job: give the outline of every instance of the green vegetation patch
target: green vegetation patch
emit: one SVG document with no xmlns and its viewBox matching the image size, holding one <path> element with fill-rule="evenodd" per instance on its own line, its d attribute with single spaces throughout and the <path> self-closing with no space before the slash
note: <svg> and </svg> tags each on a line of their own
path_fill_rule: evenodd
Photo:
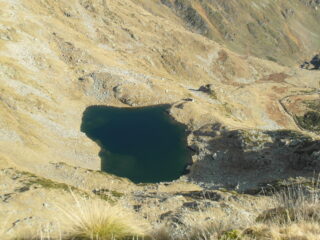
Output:
<svg viewBox="0 0 320 240">
<path fill-rule="evenodd" d="M 306 104 L 308 108 L 313 109 L 311 110 L 318 111 L 319 113 L 320 109 L 320 100 L 313 100 L 311 101 L 304 101 L 304 104 Z"/>
<path fill-rule="evenodd" d="M 298 120 L 300 126 L 305 129 L 316 132 L 320 132 L 320 112 L 314 111 L 309 111 L 302 116 L 297 116 L 297 120 Z"/>
<path fill-rule="evenodd" d="M 320 132 L 320 100 L 308 100 L 310 101 L 305 101 L 303 102 L 308 110 L 304 115 L 300 116 L 295 116 L 295 117 L 297 121 L 300 126 L 301 127 L 307 130 L 312 131 L 318 133 Z"/>
<path fill-rule="evenodd" d="M 27 184 L 32 185 L 38 185 L 44 188 L 60 189 L 65 190 L 69 190 L 69 188 L 74 188 L 68 185 L 63 183 L 59 183 L 52 181 L 48 179 L 41 178 L 37 178 L 35 179 L 30 179 Z"/>
<path fill-rule="evenodd" d="M 100 189 L 98 190 L 93 190 L 93 193 L 102 199 L 111 203 L 115 203 L 117 200 L 118 199 L 124 196 L 126 194 L 118 192 L 113 190 L 105 189 Z"/>
<path fill-rule="evenodd" d="M 61 183 L 55 182 L 49 179 L 43 178 L 28 172 L 21 172 L 19 173 L 29 178 L 25 179 L 27 180 L 23 180 L 25 187 L 30 187 L 36 185 L 34 186 L 39 186 L 43 188 L 52 189 L 61 189 L 66 191 L 71 190 L 76 190 L 76 188 L 68 185 L 64 183 Z"/>
<path fill-rule="evenodd" d="M 240 240 L 241 238 L 241 233 L 237 230 L 229 230 L 231 231 L 227 231 L 222 234 L 219 238 L 219 240 Z"/>
<path fill-rule="evenodd" d="M 18 190 L 21 192 L 29 191 L 32 186 L 37 188 L 52 189 L 60 190 L 68 192 L 72 191 L 77 193 L 81 195 L 81 196 L 88 197 L 89 195 L 84 191 L 70 185 L 63 183 L 56 182 L 36 175 L 29 172 L 20 171 L 16 171 L 16 175 L 18 176 L 20 182 L 22 182 L 24 186 Z"/>
</svg>

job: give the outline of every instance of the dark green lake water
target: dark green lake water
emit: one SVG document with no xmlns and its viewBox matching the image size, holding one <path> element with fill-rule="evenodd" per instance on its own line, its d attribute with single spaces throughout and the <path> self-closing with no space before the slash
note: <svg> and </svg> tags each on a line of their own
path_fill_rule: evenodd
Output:
<svg viewBox="0 0 320 240">
<path fill-rule="evenodd" d="M 99 144 L 101 148 L 99 156 L 102 160 L 102 170 L 115 175 L 128 178 L 136 183 L 151 183 L 163 181 L 171 181 L 180 177 L 183 173 L 186 166 L 190 161 L 191 157 L 186 145 L 186 139 L 187 135 L 185 126 L 174 121 L 166 112 L 169 106 L 165 105 L 139 108 L 120 108 L 100 106 L 96 106 L 88 107 L 83 115 L 81 130 L 91 139 Z"/>
</svg>

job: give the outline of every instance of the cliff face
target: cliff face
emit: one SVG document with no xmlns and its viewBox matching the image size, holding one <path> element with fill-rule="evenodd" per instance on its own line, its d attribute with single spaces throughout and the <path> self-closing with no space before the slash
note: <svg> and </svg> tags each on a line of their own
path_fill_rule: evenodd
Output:
<svg viewBox="0 0 320 240">
<path fill-rule="evenodd" d="M 12 166 L 55 178 L 61 177 L 51 175 L 49 163 L 61 162 L 92 169 L 100 169 L 99 148 L 80 131 L 82 114 L 86 107 L 97 104 L 115 106 L 142 106 L 168 103 L 173 105 L 170 114 L 179 121 L 185 123 L 193 133 L 205 126 L 222 125 L 231 131 L 235 129 L 256 129 L 272 131 L 282 129 L 295 130 L 317 136 L 300 125 L 298 119 L 309 110 L 303 102 L 305 97 L 311 101 L 317 98 L 320 78 L 318 71 L 303 70 L 298 67 L 301 59 L 314 56 L 313 51 L 319 48 L 319 29 L 317 25 L 319 18 L 318 1 L 198 1 L 147 1 L 127 0 L 123 1 L 85 0 L 59 1 L 20 0 L 16 1 L 0 1 L 0 107 L 0 163 L 2 167 Z M 194 157 L 194 161 L 202 161 L 204 156 L 195 133 L 191 134 L 189 143 L 200 146 L 199 154 Z M 292 101 L 298 96 L 297 104 L 292 106 Z M 213 135 L 216 130 L 212 128 L 208 133 Z M 184 101 L 190 98 L 194 101 Z"/>
</svg>

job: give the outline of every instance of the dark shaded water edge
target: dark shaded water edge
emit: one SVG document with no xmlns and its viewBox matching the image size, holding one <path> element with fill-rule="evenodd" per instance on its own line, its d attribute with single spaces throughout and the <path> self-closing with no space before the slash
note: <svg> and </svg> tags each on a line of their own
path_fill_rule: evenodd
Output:
<svg viewBox="0 0 320 240">
<path fill-rule="evenodd" d="M 151 111 L 154 109 L 157 111 L 163 111 L 163 113 L 170 123 L 177 128 L 183 129 L 183 133 L 181 137 L 179 137 L 179 141 L 182 141 L 186 155 L 187 155 L 183 162 L 184 162 L 184 165 L 179 172 L 176 177 L 170 179 L 150 181 L 151 180 L 145 181 L 141 180 L 139 181 L 132 179 L 130 180 L 136 183 L 147 183 L 166 182 L 175 180 L 188 173 L 189 169 L 192 164 L 192 155 L 194 152 L 188 146 L 188 136 L 190 132 L 185 124 L 179 122 L 172 117 L 169 112 L 172 105 L 168 104 L 163 104 L 159 105 L 155 105 L 140 107 L 125 107 L 121 108 L 117 107 L 102 105 L 94 105 L 87 107 L 83 114 L 82 120 L 81 131 L 85 133 L 92 140 L 99 145 L 100 149 L 99 156 L 101 160 L 101 170 L 114 175 L 121 177 L 128 178 L 127 176 L 120 176 L 112 171 L 108 170 L 108 154 L 110 157 L 110 153 L 107 147 L 98 139 L 93 136 L 87 131 L 85 122 L 87 117 L 88 112 L 93 109 L 97 109 L 115 111 L 124 111 L 128 110 L 129 112 L 137 110 L 138 111 Z"/>
</svg>

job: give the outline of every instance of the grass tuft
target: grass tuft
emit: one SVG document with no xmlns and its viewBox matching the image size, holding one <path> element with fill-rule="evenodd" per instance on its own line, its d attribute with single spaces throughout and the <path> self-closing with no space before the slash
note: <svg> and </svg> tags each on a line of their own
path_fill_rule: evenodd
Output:
<svg viewBox="0 0 320 240">
<path fill-rule="evenodd" d="M 76 204 L 66 207 L 60 208 L 65 218 L 62 224 L 66 230 L 66 237 L 63 239 L 82 240 L 116 240 L 137 239 L 141 239 L 146 236 L 146 229 L 148 229 L 147 225 L 135 215 L 128 210 L 125 210 L 118 206 L 113 206 L 99 199 L 78 199 L 75 197 Z"/>
</svg>

